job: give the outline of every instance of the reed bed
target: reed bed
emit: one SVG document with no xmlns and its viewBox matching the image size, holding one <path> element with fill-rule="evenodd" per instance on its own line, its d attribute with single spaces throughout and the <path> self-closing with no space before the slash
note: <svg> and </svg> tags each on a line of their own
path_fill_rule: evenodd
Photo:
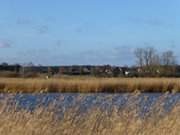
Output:
<svg viewBox="0 0 180 135">
<path fill-rule="evenodd" d="M 3 92 L 8 93 L 30 93 L 34 92 L 38 93 L 57 92 L 73 92 L 90 93 L 99 92 L 116 93 L 133 92 L 137 91 L 144 92 L 180 92 L 180 79 L 174 78 L 106 78 L 80 77 L 76 77 L 78 78 L 71 77 L 71 78 L 49 79 L 38 79 L 40 78 L 33 79 L 29 79 L 7 78 L 1 78 L 0 81 L 0 92 L 3 93 Z"/>
<path fill-rule="evenodd" d="M 172 109 L 169 113 L 163 115 L 163 98 L 165 97 L 160 97 L 159 101 L 152 107 L 150 111 L 145 118 L 142 118 L 138 115 L 139 109 L 137 104 L 139 103 L 134 99 L 135 95 L 130 98 L 125 106 L 119 107 L 112 105 L 110 109 L 106 110 L 102 110 L 97 106 L 92 107 L 88 111 L 84 113 L 80 113 L 81 107 L 77 105 L 70 108 L 64 111 L 63 117 L 57 117 L 56 112 L 61 110 L 61 108 L 54 108 L 53 103 L 47 108 L 39 107 L 34 110 L 30 112 L 26 110 L 18 110 L 16 105 L 8 106 L 7 102 L 1 103 L 0 108 L 0 135 L 179 135 L 180 125 L 180 115 L 179 117 L 180 109 L 180 105 L 177 103 Z"/>
</svg>

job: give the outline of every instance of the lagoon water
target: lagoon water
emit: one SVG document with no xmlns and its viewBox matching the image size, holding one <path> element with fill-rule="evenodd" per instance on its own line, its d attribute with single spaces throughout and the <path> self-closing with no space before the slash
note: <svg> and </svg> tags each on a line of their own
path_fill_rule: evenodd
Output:
<svg viewBox="0 0 180 135">
<path fill-rule="evenodd" d="M 17 107 L 21 109 L 26 109 L 32 111 L 36 108 L 40 106 L 46 107 L 51 105 L 52 103 L 55 108 L 61 108 L 61 110 L 65 110 L 62 112 L 65 112 L 68 108 L 75 107 L 77 106 L 81 108 L 81 112 L 85 112 L 93 107 L 98 107 L 102 109 L 111 109 L 111 107 L 115 106 L 122 109 L 127 105 L 129 105 L 133 104 L 133 107 L 138 108 L 139 108 L 141 116 L 149 111 L 156 104 L 164 108 L 166 112 L 170 111 L 172 107 L 178 103 L 180 103 L 180 94 L 168 94 L 154 93 L 132 94 L 108 94 L 104 93 L 90 94 L 65 93 L 51 93 L 49 94 L 15 94 L 17 95 L 9 94 L 1 94 L 0 97 L 0 102 L 6 99 L 6 101 L 7 99 L 9 104 L 16 104 Z M 132 109 L 134 108 L 129 108 Z"/>
</svg>

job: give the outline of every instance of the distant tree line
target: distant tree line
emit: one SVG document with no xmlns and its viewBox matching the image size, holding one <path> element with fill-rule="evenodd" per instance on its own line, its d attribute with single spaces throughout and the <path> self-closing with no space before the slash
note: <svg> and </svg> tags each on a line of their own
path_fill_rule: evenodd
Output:
<svg viewBox="0 0 180 135">
<path fill-rule="evenodd" d="M 158 52 L 155 48 L 151 47 L 146 47 L 144 48 L 139 48 L 135 49 L 134 53 L 136 58 L 136 63 L 139 68 L 139 70 L 138 72 L 140 76 L 176 76 L 176 70 L 177 64 L 176 57 L 173 51 L 172 50 L 168 50 L 161 53 Z"/>
<path fill-rule="evenodd" d="M 158 53 L 153 47 L 147 47 L 145 48 L 138 48 L 135 50 L 135 54 L 137 62 L 137 63 L 140 67 L 147 66 L 145 67 L 150 66 L 158 65 L 169 66 L 173 66 L 177 64 L 176 62 L 176 58 L 173 51 L 169 50 L 164 52 L 161 53 L 163 54 Z"/>
<path fill-rule="evenodd" d="M 176 57 L 173 51 L 172 50 L 168 50 L 160 53 L 155 48 L 151 47 L 145 47 L 143 48 L 136 48 L 134 52 L 134 54 L 136 61 L 136 66 L 129 67 L 127 66 L 121 66 L 123 67 L 118 66 L 104 65 L 99 66 L 91 65 L 83 65 L 61 66 L 45 66 L 39 65 L 37 66 L 32 63 L 29 63 L 25 65 L 13 64 L 15 65 L 8 65 L 10 64 L 3 62 L 5 63 L 0 64 L 0 77 L 22 77 L 26 78 L 31 77 L 42 77 L 46 76 L 53 77 L 60 77 L 64 75 L 73 76 L 78 75 L 82 76 L 83 75 L 101 77 L 180 77 L 180 67 L 177 63 Z"/>
</svg>

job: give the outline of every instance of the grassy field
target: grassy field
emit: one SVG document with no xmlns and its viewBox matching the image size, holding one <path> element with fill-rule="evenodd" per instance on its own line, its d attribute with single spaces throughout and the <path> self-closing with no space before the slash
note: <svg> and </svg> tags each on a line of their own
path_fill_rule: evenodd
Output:
<svg viewBox="0 0 180 135">
<path fill-rule="evenodd" d="M 95 106 L 91 108 L 86 112 L 82 114 L 80 113 L 81 107 L 77 105 L 70 108 L 64 111 L 60 108 L 54 108 L 52 103 L 48 108 L 38 107 L 33 112 L 29 112 L 26 110 L 19 110 L 16 105 L 8 106 L 8 102 L 0 102 L 0 135 L 179 135 L 180 119 L 180 105 L 175 105 L 173 109 L 169 113 L 162 115 L 164 111 L 163 107 L 163 97 L 160 98 L 147 114 L 147 117 L 141 119 L 138 114 L 139 110 L 137 102 L 130 98 L 125 106 L 118 108 L 117 106 L 113 106 L 108 110 L 102 111 L 99 107 Z M 65 116 L 59 119 L 55 113 L 56 111 L 60 112 L 63 111 Z"/>
<path fill-rule="evenodd" d="M 80 92 L 84 93 L 95 92 L 107 92 L 112 93 L 133 92 L 137 91 L 144 92 L 168 92 L 166 91 L 173 92 L 180 92 L 180 79 L 174 78 L 104 78 L 82 77 L 66 77 L 68 78 L 50 79 L 29 79 L 7 78 L 0 78 L 0 92 L 15 93 L 30 93 L 35 92 L 39 93 L 52 92 Z"/>
</svg>

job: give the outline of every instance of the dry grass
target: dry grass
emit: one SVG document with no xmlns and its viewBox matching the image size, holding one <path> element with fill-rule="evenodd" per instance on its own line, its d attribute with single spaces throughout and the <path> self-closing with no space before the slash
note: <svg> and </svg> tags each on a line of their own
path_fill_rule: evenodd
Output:
<svg viewBox="0 0 180 135">
<path fill-rule="evenodd" d="M 113 93 L 120 92 L 118 93 L 125 92 L 132 92 L 136 91 L 145 92 L 165 92 L 169 91 L 170 92 L 174 91 L 176 92 L 180 92 L 180 79 L 174 78 L 100 78 L 84 77 L 80 77 L 76 78 L 70 77 L 71 78 L 50 79 L 29 79 L 7 78 L 1 78 L 0 81 L 0 92 L 4 92 L 19 93 L 24 92 L 22 93 L 41 92 L 39 93 L 46 92 L 81 92 L 85 93 L 92 92 L 106 92 Z"/>
<path fill-rule="evenodd" d="M 179 135 L 180 127 L 180 115 L 179 117 L 180 109 L 180 105 L 177 104 L 172 110 L 171 112 L 161 117 L 163 110 L 161 107 L 163 103 L 161 99 L 154 105 L 149 113 L 148 117 L 143 119 L 138 116 L 138 112 L 139 110 L 136 101 L 130 98 L 127 105 L 121 108 L 117 108 L 116 106 L 112 106 L 110 110 L 102 111 L 99 107 L 95 106 L 85 113 L 81 114 L 79 112 L 80 107 L 76 106 L 72 107 L 65 111 L 63 119 L 58 119 L 51 104 L 48 109 L 40 107 L 30 113 L 30 112 L 23 110 L 19 111 L 13 106 L 9 109 L 7 109 L 7 103 L 1 103 L 0 110 L 0 135 Z"/>
</svg>

